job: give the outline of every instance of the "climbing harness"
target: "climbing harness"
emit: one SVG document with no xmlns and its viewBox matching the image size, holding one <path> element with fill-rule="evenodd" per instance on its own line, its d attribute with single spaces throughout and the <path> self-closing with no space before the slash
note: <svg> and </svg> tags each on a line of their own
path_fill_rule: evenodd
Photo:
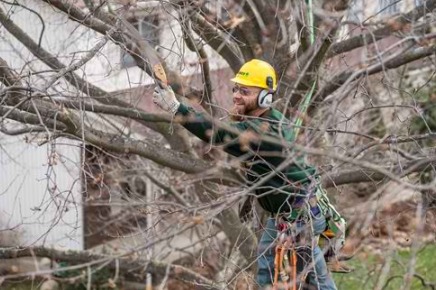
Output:
<svg viewBox="0 0 436 290">
<path fill-rule="evenodd" d="M 313 272 L 314 270 L 312 261 L 313 249 L 317 242 L 317 238 L 312 235 L 312 231 L 308 228 L 297 230 L 297 221 L 289 221 L 285 215 L 282 215 L 277 218 L 277 228 L 278 234 L 277 243 L 275 248 L 274 271 L 273 290 L 281 289 L 290 290 L 303 289 L 306 284 L 309 273 Z M 304 224 L 308 224 L 306 220 Z"/>
<path fill-rule="evenodd" d="M 344 245 L 345 243 L 345 232 L 347 223 L 343 217 L 339 214 L 335 208 L 331 203 L 328 198 L 327 194 L 318 181 L 317 187 L 316 194 L 318 200 L 318 204 L 322 212 L 326 219 L 327 224 L 326 229 L 321 236 L 321 241 L 326 244 L 319 245 L 323 248 L 327 247 L 333 251 L 329 255 L 337 255 Z"/>
<path fill-rule="evenodd" d="M 343 246 L 345 241 L 345 237 L 346 221 L 336 210 L 330 202 L 326 193 L 320 184 L 319 178 L 306 188 L 308 192 L 306 198 L 302 201 L 293 205 L 290 213 L 282 213 L 277 216 L 277 228 L 278 234 L 277 243 L 275 248 L 273 289 L 278 289 L 280 280 L 285 290 L 296 289 L 300 289 L 300 285 L 304 285 L 306 279 L 312 268 L 312 250 L 314 246 L 320 245 L 323 250 L 327 250 L 330 257 L 336 256 L 339 251 Z M 324 232 L 320 236 L 314 237 L 305 230 L 297 233 L 296 228 L 298 222 L 310 227 L 311 219 L 316 217 L 320 212 L 326 219 L 326 227 Z"/>
</svg>

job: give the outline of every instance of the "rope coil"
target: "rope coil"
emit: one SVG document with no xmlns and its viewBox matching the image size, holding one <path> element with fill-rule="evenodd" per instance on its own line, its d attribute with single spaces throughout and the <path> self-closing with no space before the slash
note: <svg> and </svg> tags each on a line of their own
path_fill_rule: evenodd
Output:
<svg viewBox="0 0 436 290">
<path fill-rule="evenodd" d="M 295 235 L 289 234 L 293 228 L 291 223 L 281 223 L 278 225 L 279 235 L 278 242 L 275 248 L 274 273 L 273 290 L 278 290 L 279 284 L 279 275 L 285 290 L 297 290 L 297 261 L 296 244 L 294 239 Z"/>
</svg>

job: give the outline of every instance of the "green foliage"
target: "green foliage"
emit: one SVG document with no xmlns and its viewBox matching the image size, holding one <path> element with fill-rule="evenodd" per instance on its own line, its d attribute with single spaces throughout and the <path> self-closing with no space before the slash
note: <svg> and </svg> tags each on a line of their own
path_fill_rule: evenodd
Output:
<svg viewBox="0 0 436 290">
<path fill-rule="evenodd" d="M 339 289 L 355 290 L 360 289 L 374 289 L 377 284 L 383 269 L 388 269 L 387 274 L 381 285 L 383 290 L 392 290 L 401 289 L 404 284 L 404 278 L 410 266 L 410 262 L 413 257 L 412 253 L 407 250 L 402 250 L 391 253 L 389 257 L 387 251 L 382 257 L 371 254 L 364 256 L 356 257 L 348 263 L 355 268 L 354 272 L 347 274 L 334 274 L 334 278 L 338 288 Z M 411 289 L 418 290 L 432 288 L 424 286 L 419 277 L 429 284 L 436 285 L 436 277 L 434 274 L 436 267 L 436 245 L 430 245 L 421 249 L 416 256 L 416 265 L 413 272 L 417 275 L 413 278 Z"/>
</svg>

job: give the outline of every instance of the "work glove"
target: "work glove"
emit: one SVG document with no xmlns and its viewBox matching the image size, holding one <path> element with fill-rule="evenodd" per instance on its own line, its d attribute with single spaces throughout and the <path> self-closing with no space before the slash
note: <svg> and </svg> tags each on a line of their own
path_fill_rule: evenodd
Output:
<svg viewBox="0 0 436 290">
<path fill-rule="evenodd" d="M 158 86 L 156 86 L 153 95 L 153 102 L 163 110 L 175 115 L 180 105 L 180 103 L 176 98 L 174 93 L 170 86 L 165 87 L 167 88 L 162 88 Z"/>
</svg>

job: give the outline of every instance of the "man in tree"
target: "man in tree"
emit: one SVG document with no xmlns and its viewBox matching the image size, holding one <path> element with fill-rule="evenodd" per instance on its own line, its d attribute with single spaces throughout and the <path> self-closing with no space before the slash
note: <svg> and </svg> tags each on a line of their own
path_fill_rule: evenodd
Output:
<svg viewBox="0 0 436 290">
<path fill-rule="evenodd" d="M 246 170 L 247 185 L 253 190 L 262 208 L 270 214 L 258 247 L 258 265 L 257 282 L 262 287 L 267 287 L 281 279 L 283 284 L 292 280 L 288 272 L 289 265 L 283 264 L 284 260 L 276 261 L 279 237 L 292 232 L 294 237 L 287 242 L 301 243 L 304 239 L 311 250 L 307 256 L 312 258 L 315 266 L 308 274 L 307 281 L 317 289 L 337 289 L 329 272 L 322 252 L 317 243 L 318 236 L 326 229 L 326 220 L 318 204 L 316 194 L 316 169 L 305 164 L 303 156 L 289 147 L 294 140 L 294 135 L 288 120 L 278 111 L 271 108 L 272 98 L 277 88 L 277 80 L 274 68 L 265 61 L 254 59 L 243 65 L 235 77 L 231 81 L 235 83 L 233 90 L 233 107 L 231 116 L 233 121 L 226 126 L 217 127 L 205 114 L 195 111 L 189 106 L 178 101 L 170 87 L 164 89 L 156 87 L 153 99 L 154 103 L 164 110 L 184 119 L 183 126 L 192 133 L 204 141 L 223 146 L 224 151 L 240 159 Z"/>
</svg>

